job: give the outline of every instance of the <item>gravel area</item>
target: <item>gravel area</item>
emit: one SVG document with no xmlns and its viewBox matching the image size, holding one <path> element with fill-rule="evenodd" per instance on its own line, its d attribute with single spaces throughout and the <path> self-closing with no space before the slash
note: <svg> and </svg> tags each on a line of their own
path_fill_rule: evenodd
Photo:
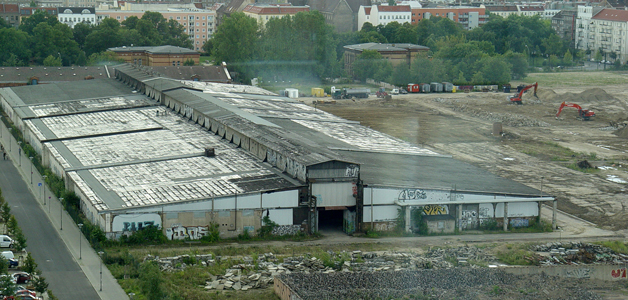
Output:
<svg viewBox="0 0 628 300">
<path fill-rule="evenodd" d="M 288 275 L 281 275 L 280 278 L 298 294 L 303 300 L 312 299 L 393 299 L 411 297 L 434 299 L 603 299 L 585 287 L 585 282 L 577 279 L 566 279 L 543 275 L 530 275 L 522 276 L 509 274 L 495 269 L 482 269 L 458 268 L 455 269 L 383 272 L 337 273 L 326 274 L 322 273 L 295 273 Z"/>
</svg>

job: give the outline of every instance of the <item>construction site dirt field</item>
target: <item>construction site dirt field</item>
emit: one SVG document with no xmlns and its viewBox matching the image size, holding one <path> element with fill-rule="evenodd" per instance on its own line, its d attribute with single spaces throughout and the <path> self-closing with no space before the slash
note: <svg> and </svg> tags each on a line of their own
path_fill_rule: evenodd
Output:
<svg viewBox="0 0 628 300">
<path fill-rule="evenodd" d="M 532 74 L 523 82 L 512 82 L 513 86 L 538 82 L 537 99 L 531 88 L 522 97 L 522 105 L 511 104 L 507 97 L 515 93 L 491 92 L 413 94 L 395 95 L 388 101 L 372 96 L 368 99 L 339 100 L 334 104 L 318 104 L 317 108 L 370 127 L 409 142 L 478 166 L 496 174 L 541 190 L 557 197 L 559 209 L 592 222 L 603 228 L 622 231 L 628 229 L 628 211 L 626 205 L 628 201 L 628 100 L 628 73 L 608 72 L 584 72 L 576 73 Z M 580 119 L 576 108 L 566 107 L 556 119 L 557 110 L 563 101 L 575 103 L 596 113 L 588 122 Z M 494 122 L 503 123 L 503 135 L 492 136 Z M 578 168 L 586 160 L 593 168 Z M 300 99 L 310 104 L 315 98 Z"/>
</svg>

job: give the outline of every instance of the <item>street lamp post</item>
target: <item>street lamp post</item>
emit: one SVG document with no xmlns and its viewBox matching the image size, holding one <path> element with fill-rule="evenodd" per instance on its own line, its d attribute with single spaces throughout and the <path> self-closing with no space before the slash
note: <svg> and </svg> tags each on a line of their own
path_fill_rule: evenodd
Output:
<svg viewBox="0 0 628 300">
<path fill-rule="evenodd" d="M 42 178 L 43 176 L 43 201 L 44 205 L 46 205 L 45 190 L 46 181 L 47 175 L 43 175 Z"/>
<path fill-rule="evenodd" d="M 17 142 L 19 146 L 18 151 L 19 163 L 20 168 L 21 166 L 21 147 L 22 141 L 19 141 Z"/>
<path fill-rule="evenodd" d="M 102 283 L 102 256 L 104 253 L 103 251 L 99 251 L 98 254 L 100 258 L 100 291 L 102 291 L 103 284 Z"/>
<path fill-rule="evenodd" d="M 525 46 L 526 47 L 528 56 L 527 59 L 528 59 L 528 63 L 529 63 L 530 57 L 530 50 L 527 44 L 523 46 Z"/>
<path fill-rule="evenodd" d="M 63 203 L 64 198 L 62 196 L 60 199 L 59 197 L 60 205 L 60 230 L 63 230 L 62 221 L 62 213 L 63 207 L 62 209 Z"/>
<path fill-rule="evenodd" d="M 82 259 L 82 243 L 81 239 L 82 231 L 83 224 L 81 223 L 78 224 L 79 230 L 79 259 Z"/>
<path fill-rule="evenodd" d="M 31 177 L 30 175 L 31 186 L 33 182 L 32 176 L 33 178 L 33 169 L 32 171 L 33 163 L 33 157 L 31 156 L 30 155 L 29 159 L 31 162 L 31 169 L 30 167 L 31 171 L 30 169 Z"/>
</svg>

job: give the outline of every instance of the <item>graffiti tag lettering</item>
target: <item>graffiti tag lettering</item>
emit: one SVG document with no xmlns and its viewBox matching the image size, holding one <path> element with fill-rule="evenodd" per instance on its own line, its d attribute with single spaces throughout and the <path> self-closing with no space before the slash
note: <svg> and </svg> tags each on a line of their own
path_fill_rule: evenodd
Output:
<svg viewBox="0 0 628 300">
<path fill-rule="evenodd" d="M 346 167 L 345 176 L 346 177 L 357 177 L 359 173 L 359 169 L 358 165 L 349 165 Z"/>
<path fill-rule="evenodd" d="M 589 278 L 590 276 L 590 269 L 580 268 L 581 269 L 567 270 L 566 269 L 565 275 L 566 277 L 579 278 Z"/>
<path fill-rule="evenodd" d="M 427 196 L 424 190 L 418 189 L 404 189 L 403 191 L 402 189 L 398 197 L 398 200 L 404 201 L 409 200 L 414 200 L 427 199 Z"/>
<path fill-rule="evenodd" d="M 447 208 L 446 206 L 436 205 L 426 205 L 424 206 L 423 207 L 423 213 L 426 215 L 441 215 L 448 214 Z"/>
<path fill-rule="evenodd" d="M 510 222 L 511 226 L 514 227 L 525 227 L 529 226 L 529 220 L 527 219 L 515 218 L 517 219 L 511 219 Z"/>
<path fill-rule="evenodd" d="M 166 235 L 169 240 L 181 240 L 187 238 L 193 240 L 197 240 L 201 238 L 207 234 L 208 230 L 208 226 L 184 226 L 176 225 L 166 229 Z"/>
<path fill-rule="evenodd" d="M 145 221 L 143 222 L 123 222 L 123 232 L 126 231 L 135 231 L 143 229 L 145 227 L 151 226 L 155 225 L 155 222 L 151 221 Z"/>
<path fill-rule="evenodd" d="M 620 268 L 622 269 L 611 270 L 611 276 L 614 278 L 627 278 L 627 273 L 626 268 Z"/>
</svg>

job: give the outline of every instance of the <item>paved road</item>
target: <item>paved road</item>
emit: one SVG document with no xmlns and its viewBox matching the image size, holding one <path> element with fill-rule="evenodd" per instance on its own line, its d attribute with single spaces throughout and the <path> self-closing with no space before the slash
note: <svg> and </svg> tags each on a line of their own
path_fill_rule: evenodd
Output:
<svg viewBox="0 0 628 300">
<path fill-rule="evenodd" d="M 0 186 L 3 196 L 11 206 L 11 210 L 27 238 L 27 250 L 32 254 L 44 276 L 50 285 L 49 287 L 60 300 L 69 299 L 96 299 L 100 298 L 77 263 L 73 258 L 70 252 L 52 224 L 41 208 L 14 166 L 9 159 L 5 160 L 0 160 Z"/>
</svg>

